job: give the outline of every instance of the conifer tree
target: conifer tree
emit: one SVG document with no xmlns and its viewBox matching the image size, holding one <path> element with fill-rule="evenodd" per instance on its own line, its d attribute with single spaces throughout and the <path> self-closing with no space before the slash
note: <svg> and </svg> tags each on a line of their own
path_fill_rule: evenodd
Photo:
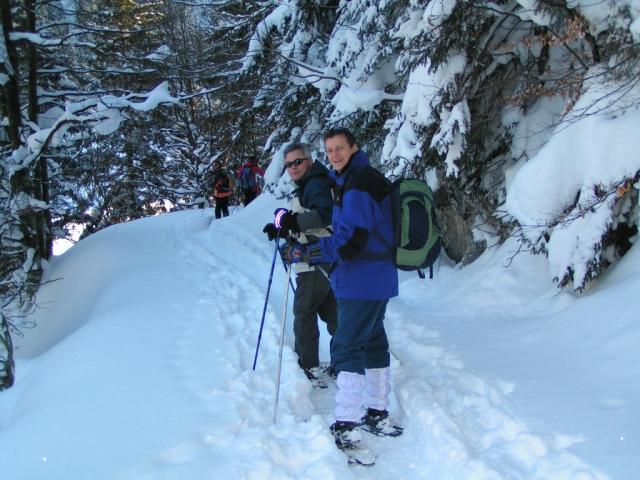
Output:
<svg viewBox="0 0 640 480">
<path fill-rule="evenodd" d="M 135 94 L 132 86 L 152 86 L 153 82 L 143 67 L 142 48 L 123 47 L 135 36 L 149 40 L 149 27 L 155 17 L 152 2 L 48 2 L 29 0 L 16 4 L 2 0 L 0 7 L 2 30 L 0 37 L 0 56 L 2 91 L 0 102 L 3 119 L 0 137 L 1 173 L 0 188 L 0 300 L 2 327 L 0 331 L 0 389 L 10 387 L 13 378 L 10 333 L 33 308 L 33 295 L 40 282 L 42 261 L 50 257 L 56 219 L 66 214 L 54 208 L 65 203 L 58 196 L 61 191 L 69 190 L 64 178 L 70 159 L 81 159 L 87 137 L 111 134 L 123 122 L 122 110 L 128 107 L 150 109 L 153 105 L 135 105 L 147 98 L 146 94 Z M 154 98 L 151 103 L 174 100 L 167 94 Z M 142 29 L 148 30 L 142 37 Z"/>
<path fill-rule="evenodd" d="M 258 80 L 253 108 L 246 113 L 267 112 L 267 128 L 271 130 L 269 139 L 268 150 L 273 153 L 284 143 L 302 138 L 311 142 L 320 137 L 324 104 L 322 98 L 327 88 L 332 89 L 337 77 L 325 72 L 325 60 L 327 41 L 335 22 L 337 2 L 324 0 L 317 2 L 293 1 L 276 7 L 258 24 L 250 42 L 241 73 L 241 79 Z"/>
<path fill-rule="evenodd" d="M 504 240 L 519 226 L 500 209 L 505 201 L 507 172 L 516 164 L 532 159 L 562 123 L 575 121 L 603 104 L 624 109 L 637 103 L 638 45 L 630 31 L 632 17 L 623 2 L 595 8 L 564 1 L 462 1 L 356 0 L 332 4 L 330 36 L 315 35 L 301 19 L 315 8 L 297 1 L 279 3 L 257 29 L 248 53 L 247 65 L 277 74 L 261 76 L 258 97 L 277 120 L 272 133 L 280 144 L 292 137 L 312 137 L 320 129 L 339 124 L 352 128 L 360 144 L 389 175 L 411 175 L 427 179 L 437 191 L 436 195 L 447 254 L 456 261 L 471 262 L 487 247 L 487 239 Z M 624 251 L 637 228 L 637 209 L 621 208 L 637 195 L 633 175 L 595 189 L 600 191 L 577 200 L 568 217 L 562 216 L 548 224 L 535 239 L 522 237 L 535 251 L 546 252 L 548 239 L 557 227 L 606 199 L 609 212 L 601 240 L 597 241 L 587 265 L 567 264 L 557 278 L 561 287 L 571 280 L 578 291 L 606 265 L 605 250 Z M 587 107 L 575 103 L 594 83 L 616 85 Z M 302 43 L 293 41 L 297 31 L 319 53 L 311 62 L 307 56 L 293 56 L 305 51 Z M 286 68 L 294 59 L 314 73 L 303 81 Z M 289 119 L 314 118 L 313 123 L 291 123 Z M 285 98 L 268 95 L 271 91 L 286 92 Z M 608 16 L 599 19 L 597 13 L 607 10 Z M 304 106 L 294 102 L 304 97 Z M 542 127 L 541 110 L 546 112 Z M 575 276 L 576 268 L 585 273 Z"/>
</svg>

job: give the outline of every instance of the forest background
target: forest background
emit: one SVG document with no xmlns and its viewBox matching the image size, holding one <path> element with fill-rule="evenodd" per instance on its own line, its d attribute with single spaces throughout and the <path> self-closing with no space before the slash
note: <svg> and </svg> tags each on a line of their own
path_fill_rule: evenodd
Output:
<svg viewBox="0 0 640 480">
<path fill-rule="evenodd" d="M 636 0 L 370 0 L 260 1 L 0 0 L 0 112 L 0 390 L 14 383 L 12 336 L 29 326 L 29 313 L 38 307 L 32 302 L 56 239 L 67 238 L 79 227 L 84 237 L 110 225 L 171 210 L 209 206 L 212 163 L 219 159 L 231 169 L 249 155 L 255 155 L 266 165 L 278 156 L 286 143 L 300 139 L 315 145 L 322 161 L 322 131 L 338 124 L 352 129 L 377 166 L 390 177 L 415 176 L 427 180 L 434 189 L 446 255 L 463 266 L 472 262 L 489 246 L 517 236 L 523 253 L 546 254 L 557 287 L 583 293 L 605 270 L 627 252 L 637 234 L 640 167 L 637 138 L 624 142 L 609 141 L 599 120 L 637 115 L 640 98 L 640 3 Z M 592 141 L 584 151 L 566 151 L 535 164 L 536 156 L 574 125 L 587 125 Z M 593 169 L 599 158 L 609 163 Z M 276 179 L 265 187 L 274 190 Z"/>
</svg>

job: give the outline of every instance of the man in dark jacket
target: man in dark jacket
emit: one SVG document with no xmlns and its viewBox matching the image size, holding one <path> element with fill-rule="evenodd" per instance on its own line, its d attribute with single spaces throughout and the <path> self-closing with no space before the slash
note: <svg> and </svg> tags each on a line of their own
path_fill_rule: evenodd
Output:
<svg viewBox="0 0 640 480">
<path fill-rule="evenodd" d="M 390 388 L 390 362 L 389 347 L 383 321 L 388 300 L 398 294 L 398 276 L 387 246 L 393 244 L 393 226 L 388 184 L 378 171 L 370 167 L 367 155 L 360 150 L 351 132 L 342 128 L 329 130 L 325 136 L 325 148 L 333 169 L 331 173 L 335 182 L 332 221 L 333 235 L 310 245 L 291 245 L 286 252 L 287 261 L 295 263 L 304 259 L 310 263 L 338 263 L 331 275 L 332 286 L 338 302 L 338 327 L 331 344 L 332 367 L 338 372 L 335 414 L 336 421 L 330 428 L 340 448 L 356 447 L 361 441 L 359 425 L 377 434 L 395 436 L 401 433 L 402 429 L 392 424 L 388 416 Z M 360 409 L 363 404 L 367 408 L 364 418 Z"/>
<path fill-rule="evenodd" d="M 313 162 L 309 145 L 301 143 L 292 143 L 285 148 L 284 153 L 285 167 L 296 187 L 289 209 L 278 209 L 279 214 L 276 218 L 277 226 L 272 223 L 266 225 L 264 229 L 271 241 L 278 233 L 282 237 L 293 236 L 298 242 L 304 245 L 330 235 L 331 213 L 333 207 L 331 181 L 327 168 L 319 162 Z M 296 277 L 296 289 L 293 308 L 294 314 L 294 344 L 300 366 L 315 387 L 327 388 L 320 375 L 319 362 L 319 340 L 320 336 L 317 317 L 325 322 L 329 334 L 333 335 L 337 327 L 337 312 L 336 301 L 327 277 L 328 266 L 317 265 L 311 266 L 306 262 L 300 262 L 295 265 Z"/>
</svg>

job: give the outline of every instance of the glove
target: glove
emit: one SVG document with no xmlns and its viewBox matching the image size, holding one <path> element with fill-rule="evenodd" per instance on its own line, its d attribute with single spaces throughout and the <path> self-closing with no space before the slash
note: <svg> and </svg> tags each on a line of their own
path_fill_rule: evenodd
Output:
<svg viewBox="0 0 640 480">
<path fill-rule="evenodd" d="M 284 208 L 279 208 L 274 211 L 274 223 L 276 227 L 282 230 L 286 230 L 295 233 L 300 233 L 300 229 L 297 220 L 297 216 L 298 214 Z"/>
<path fill-rule="evenodd" d="M 281 252 L 286 263 L 291 264 L 308 261 L 308 255 L 307 250 L 305 246 L 297 242 L 290 242 L 290 243 L 282 247 Z"/>
<path fill-rule="evenodd" d="M 281 238 L 287 238 L 289 233 L 285 230 L 278 230 L 273 223 L 268 223 L 263 227 L 263 232 L 267 234 L 269 242 L 278 237 Z"/>
<path fill-rule="evenodd" d="M 311 265 L 317 265 L 323 263 L 322 251 L 320 247 L 318 242 L 309 243 L 306 247 L 306 251 L 308 259 L 308 263 Z"/>
</svg>

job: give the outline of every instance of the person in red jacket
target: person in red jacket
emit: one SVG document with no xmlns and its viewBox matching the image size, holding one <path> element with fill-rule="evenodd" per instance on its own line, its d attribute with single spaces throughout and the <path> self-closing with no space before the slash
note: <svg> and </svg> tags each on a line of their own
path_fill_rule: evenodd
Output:
<svg viewBox="0 0 640 480">
<path fill-rule="evenodd" d="M 237 174 L 238 183 L 244 195 L 244 206 L 246 206 L 257 197 L 260 192 L 260 185 L 257 177 L 264 177 L 264 170 L 257 165 L 257 160 L 255 156 L 249 156 L 245 164 L 238 169 Z"/>
<path fill-rule="evenodd" d="M 215 201 L 215 218 L 218 219 L 222 216 L 228 216 L 229 212 L 228 207 L 230 198 L 233 193 L 235 183 L 232 175 L 231 175 L 224 169 L 220 161 L 214 161 L 214 181 L 213 179 L 214 188 L 213 194 Z"/>
</svg>

